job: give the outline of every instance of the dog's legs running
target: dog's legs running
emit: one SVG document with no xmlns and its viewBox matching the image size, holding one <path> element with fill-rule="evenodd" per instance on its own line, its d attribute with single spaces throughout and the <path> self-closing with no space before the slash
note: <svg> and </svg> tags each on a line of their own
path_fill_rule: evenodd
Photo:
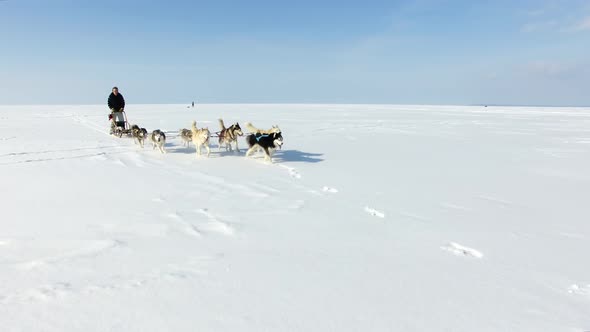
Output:
<svg viewBox="0 0 590 332">
<path fill-rule="evenodd" d="M 158 145 L 159 148 L 161 153 L 165 154 L 166 152 L 164 148 L 164 143 L 162 143 Z"/>
<path fill-rule="evenodd" d="M 249 156 L 257 147 L 258 146 L 253 146 L 251 147 L 247 150 L 247 151 L 245 155 L 245 157 L 249 157 Z"/>
<path fill-rule="evenodd" d="M 209 157 L 210 153 L 210 149 L 209 144 L 205 144 L 205 147 L 207 151 L 207 157 Z"/>
<path fill-rule="evenodd" d="M 239 153 L 240 152 L 238 146 L 238 141 L 237 137 L 235 142 L 236 148 L 236 152 Z"/>
<path fill-rule="evenodd" d="M 265 160 L 271 163 L 272 163 L 272 159 L 271 154 L 268 148 L 264 148 L 263 151 L 264 149 L 265 156 Z"/>
</svg>

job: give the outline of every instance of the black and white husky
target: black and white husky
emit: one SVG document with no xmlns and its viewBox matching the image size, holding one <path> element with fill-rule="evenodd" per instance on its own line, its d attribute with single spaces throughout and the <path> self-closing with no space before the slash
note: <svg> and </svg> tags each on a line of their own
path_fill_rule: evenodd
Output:
<svg viewBox="0 0 590 332">
<path fill-rule="evenodd" d="M 248 124 L 248 128 L 254 132 L 246 136 L 246 140 L 250 148 L 246 153 L 246 158 L 252 153 L 260 149 L 264 151 L 266 161 L 272 162 L 272 154 L 275 149 L 282 147 L 283 143 L 283 139 L 282 134 L 278 126 L 273 126 L 270 130 L 266 131 L 258 130 L 249 123 Z"/>
<path fill-rule="evenodd" d="M 242 136 L 243 134 L 240 126 L 237 122 L 231 125 L 230 127 L 226 128 L 222 119 L 219 119 L 219 123 L 221 131 L 219 133 L 219 150 L 221 150 L 222 146 L 225 146 L 226 151 L 232 151 L 232 143 L 235 142 L 236 150 L 239 153 L 238 142 L 238 136 Z"/>
<path fill-rule="evenodd" d="M 152 132 L 150 136 L 150 138 L 154 150 L 157 146 L 161 153 L 166 153 L 164 146 L 166 142 L 166 138 L 165 133 L 158 129 Z"/>
<path fill-rule="evenodd" d="M 134 144 L 138 144 L 143 148 L 144 146 L 144 142 L 147 137 L 147 131 L 145 128 L 141 128 L 137 125 L 133 125 L 131 128 L 131 134 L 134 140 Z"/>
</svg>

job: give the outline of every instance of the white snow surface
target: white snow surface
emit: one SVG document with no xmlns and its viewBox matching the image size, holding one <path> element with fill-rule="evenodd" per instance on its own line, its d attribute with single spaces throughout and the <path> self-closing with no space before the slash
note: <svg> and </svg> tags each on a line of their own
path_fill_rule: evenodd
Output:
<svg viewBox="0 0 590 332">
<path fill-rule="evenodd" d="M 168 133 L 167 154 L 134 145 L 132 138 L 109 137 L 106 106 L 0 106 L 0 169 L 2 213 L 0 224 L 0 331 L 281 331 L 590 331 L 590 108 L 564 108 L 356 105 L 268 105 L 197 105 L 194 109 L 181 105 L 129 105 L 126 110 L 130 121 L 150 130 L 160 129 Z M 179 128 L 189 128 L 192 120 L 215 133 L 219 116 L 228 124 L 251 122 L 259 128 L 281 127 L 285 143 L 270 165 L 260 157 L 245 159 L 245 139 L 240 140 L 241 153 L 218 152 L 216 138 L 212 138 L 212 157 L 196 157 L 194 147 L 184 148 L 176 135 Z"/>
</svg>

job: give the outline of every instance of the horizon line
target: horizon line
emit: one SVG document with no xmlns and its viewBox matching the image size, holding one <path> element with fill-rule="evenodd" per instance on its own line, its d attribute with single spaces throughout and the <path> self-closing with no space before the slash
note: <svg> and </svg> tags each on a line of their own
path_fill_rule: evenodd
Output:
<svg viewBox="0 0 590 332">
<path fill-rule="evenodd" d="M 574 108 L 588 108 L 590 105 L 575 105 L 535 104 L 457 104 L 447 103 L 436 104 L 426 103 L 402 103 L 398 104 L 394 103 L 344 103 L 322 102 L 209 102 L 207 103 L 195 103 L 195 108 L 199 105 L 371 105 L 394 106 L 447 106 L 470 107 L 544 107 L 557 108 L 561 107 Z M 54 103 L 49 103 L 45 104 L 0 104 L 0 107 L 5 107 L 16 106 L 20 107 L 27 106 L 103 106 L 107 106 L 102 104 L 96 104 L 74 103 L 70 104 Z M 126 106 L 133 105 L 176 105 L 189 106 L 190 108 L 191 103 L 133 103 Z"/>
</svg>

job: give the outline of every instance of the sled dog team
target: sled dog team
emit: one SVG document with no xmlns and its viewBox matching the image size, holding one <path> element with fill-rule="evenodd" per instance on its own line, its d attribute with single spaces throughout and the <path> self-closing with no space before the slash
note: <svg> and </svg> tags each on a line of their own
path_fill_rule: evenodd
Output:
<svg viewBox="0 0 590 332">
<path fill-rule="evenodd" d="M 272 162 L 272 155 L 275 149 L 283 147 L 283 139 L 281 131 L 276 125 L 267 130 L 258 129 L 248 122 L 245 126 L 250 133 L 245 137 L 249 148 L 246 153 L 246 157 L 259 150 L 264 152 L 266 161 Z M 190 129 L 179 129 L 178 136 L 182 141 L 183 146 L 189 147 L 191 141 L 195 146 L 197 156 L 201 155 L 201 148 L 204 147 L 207 151 L 207 158 L 210 154 L 210 141 L 211 133 L 208 128 L 197 128 L 196 121 L 193 121 Z M 152 144 L 153 149 L 158 148 L 161 153 L 166 153 L 165 146 L 166 140 L 166 136 L 164 132 L 158 129 L 154 130 L 149 136 L 147 130 L 136 125 L 132 125 L 131 132 L 134 142 L 143 148 L 145 140 L 149 138 Z M 237 122 L 226 128 L 222 119 L 219 119 L 220 130 L 218 133 L 219 151 L 224 147 L 226 151 L 233 151 L 232 144 L 235 144 L 235 150 L 239 153 L 238 142 L 238 138 L 244 135 L 240 126 Z"/>
</svg>

